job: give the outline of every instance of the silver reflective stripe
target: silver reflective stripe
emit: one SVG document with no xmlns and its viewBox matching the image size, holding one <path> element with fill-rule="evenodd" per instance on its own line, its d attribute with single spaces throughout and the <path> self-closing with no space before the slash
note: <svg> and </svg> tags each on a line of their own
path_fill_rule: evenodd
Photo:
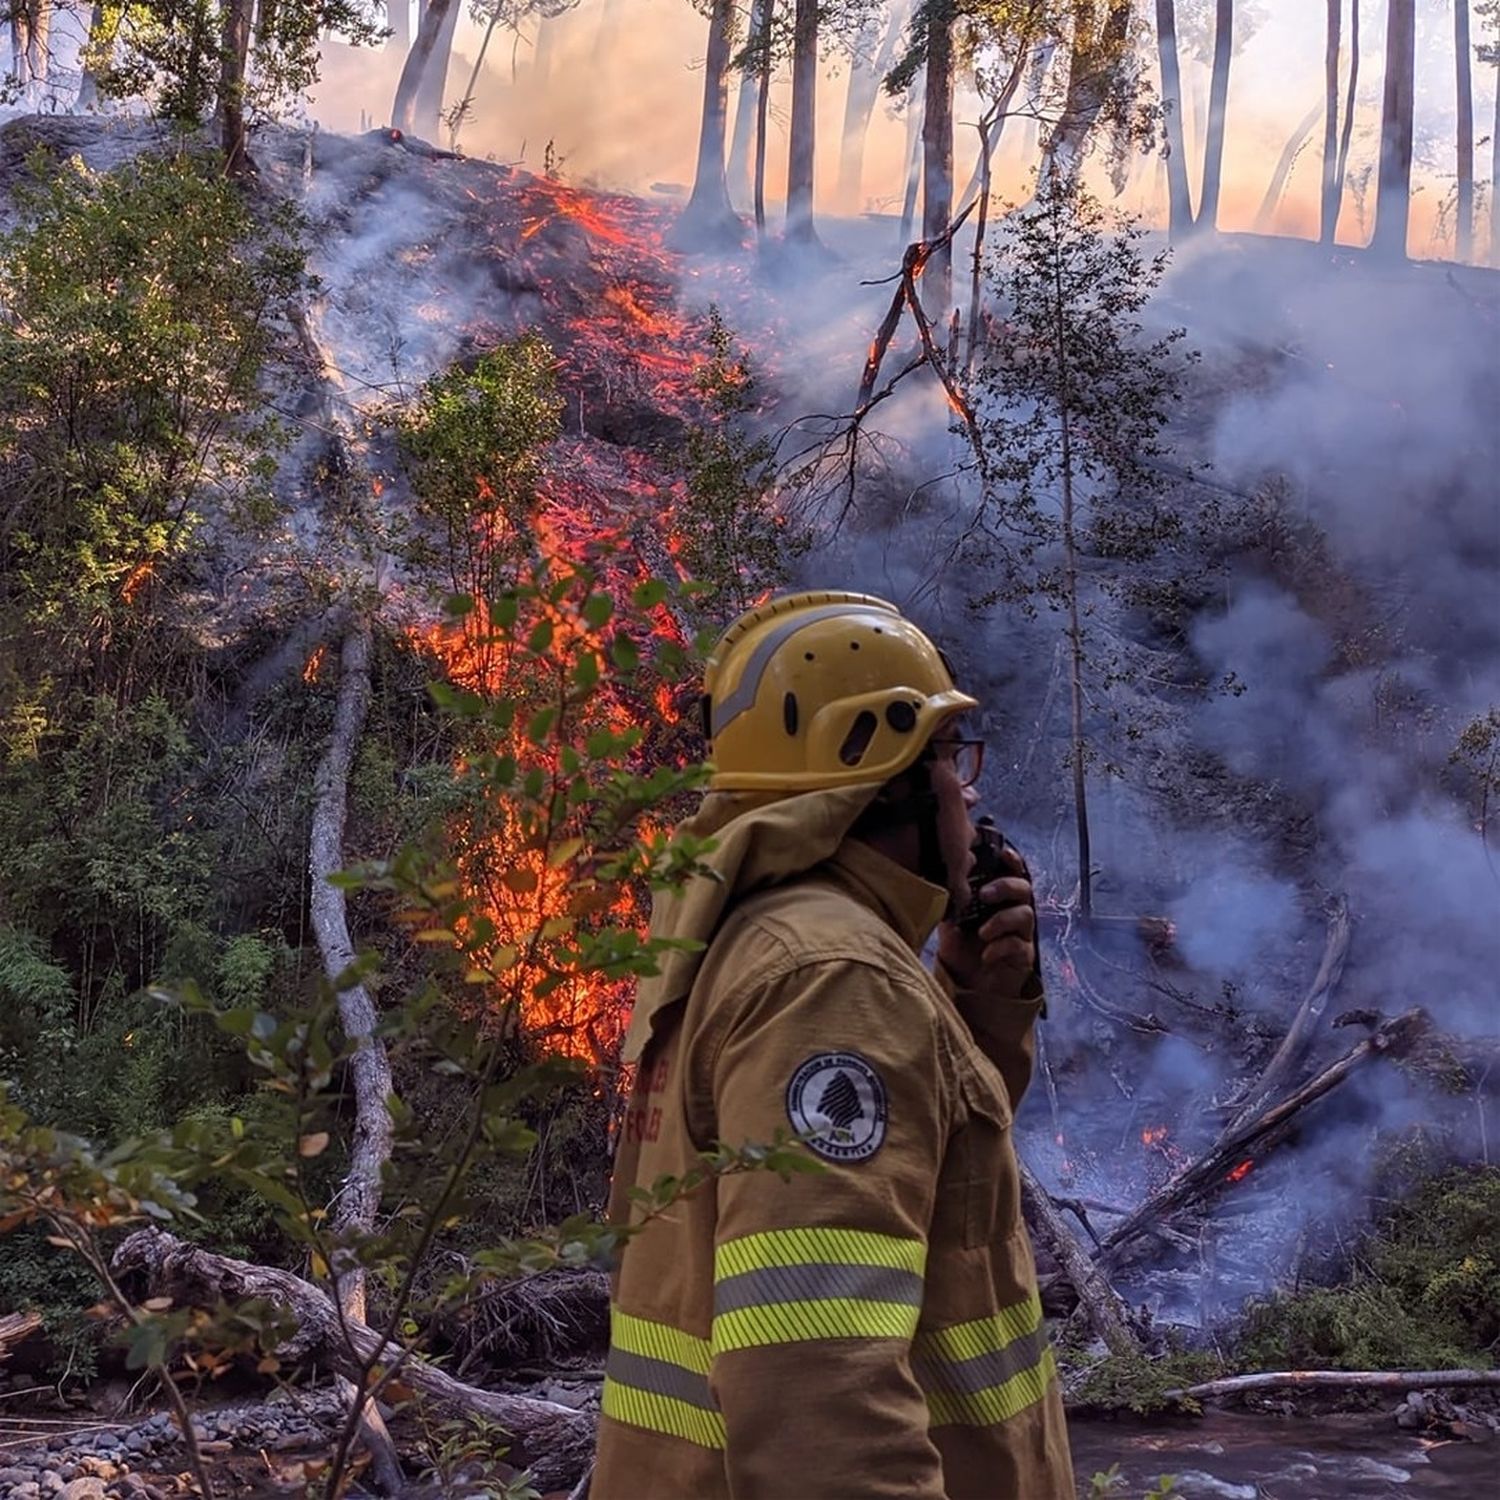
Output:
<svg viewBox="0 0 1500 1500">
<path fill-rule="evenodd" d="M 1043 1327 L 1016 1339 L 1002 1349 L 988 1352 L 963 1361 L 952 1361 L 919 1356 L 913 1359 L 913 1370 L 925 1390 L 961 1394 L 974 1394 L 1000 1385 L 1037 1364 L 1047 1347 L 1047 1337 Z"/>
<path fill-rule="evenodd" d="M 923 1277 L 897 1268 L 855 1264 L 806 1264 L 757 1269 L 722 1279 L 715 1285 L 714 1304 L 716 1315 L 744 1308 L 825 1299 L 851 1299 L 921 1306 L 923 1299 Z"/>
<path fill-rule="evenodd" d="M 606 1375 L 618 1383 L 655 1394 L 672 1398 L 706 1411 L 718 1411 L 705 1377 L 671 1363 L 611 1347 L 607 1358 Z"/>
<path fill-rule="evenodd" d="M 805 627 L 826 619 L 849 614 L 854 607 L 848 602 L 795 613 L 770 632 L 754 650 L 734 690 L 722 700 L 712 703 L 710 711 L 710 737 L 716 737 L 739 715 L 753 706 L 763 674 L 772 656 L 787 639 Z"/>
</svg>

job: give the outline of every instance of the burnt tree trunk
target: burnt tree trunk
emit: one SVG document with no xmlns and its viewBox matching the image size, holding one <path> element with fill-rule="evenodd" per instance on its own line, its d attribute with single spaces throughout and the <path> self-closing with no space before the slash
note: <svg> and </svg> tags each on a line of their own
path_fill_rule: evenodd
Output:
<svg viewBox="0 0 1500 1500">
<path fill-rule="evenodd" d="M 679 227 L 695 238 L 739 242 L 739 225 L 729 199 L 725 165 L 728 79 L 736 9 L 735 0 L 713 0 L 704 70 L 704 90 L 696 170 L 692 192 Z"/>
<path fill-rule="evenodd" d="M 903 198 L 900 238 L 903 247 L 912 240 L 922 165 L 923 115 L 922 93 L 919 87 L 923 82 L 919 74 L 908 95 L 906 125 L 906 177 Z"/>
<path fill-rule="evenodd" d="M 848 213 L 858 212 L 862 199 L 864 152 L 870 124 L 885 77 L 890 70 L 898 42 L 911 8 L 907 0 L 894 0 L 879 48 L 872 60 L 857 55 L 851 65 L 841 131 L 837 200 L 842 211 Z"/>
<path fill-rule="evenodd" d="M 1456 204 L 1455 259 L 1468 262 L 1473 256 L 1474 199 L 1474 165 L 1475 143 L 1471 36 L 1469 0 L 1454 0 L 1457 127 L 1456 142 Z"/>
<path fill-rule="evenodd" d="M 1409 231 L 1411 175 L 1412 171 L 1415 43 L 1415 0 L 1388 0 L 1387 41 L 1375 231 L 1370 246 L 1381 257 L 1393 260 L 1406 257 Z"/>
<path fill-rule="evenodd" d="M 245 86 L 250 44 L 253 0 L 226 0 L 221 12 L 221 65 L 218 92 L 218 107 L 221 143 L 226 170 L 232 176 L 242 175 L 252 168 L 247 151 L 245 112 Z"/>
<path fill-rule="evenodd" d="M 1221 193 L 1230 73 L 1233 51 L 1234 23 L 1234 0 L 1216 0 L 1215 19 L 1215 42 L 1212 69 L 1202 189 L 1197 219 L 1198 226 L 1212 230 L 1216 227 Z"/>
<path fill-rule="evenodd" d="M 795 0 L 792 72 L 792 92 L 785 238 L 790 242 L 810 246 L 818 243 L 814 215 L 817 83 L 820 0 Z"/>
<path fill-rule="evenodd" d="M 1320 242 L 1326 246 L 1334 243 L 1341 197 L 1338 167 L 1339 98 L 1341 46 L 1342 0 L 1326 0 L 1324 128 L 1320 209 Z"/>
<path fill-rule="evenodd" d="M 548 1401 L 482 1390 L 461 1381 L 394 1344 L 381 1344 L 379 1335 L 361 1321 L 343 1319 L 320 1289 L 292 1273 L 215 1254 L 152 1227 L 132 1233 L 116 1250 L 111 1265 L 117 1275 L 139 1277 L 152 1295 L 170 1296 L 178 1305 L 214 1308 L 258 1299 L 293 1315 L 297 1329 L 274 1353 L 285 1362 L 323 1360 L 346 1378 L 358 1378 L 365 1367 L 376 1363 L 398 1370 L 402 1383 L 435 1402 L 501 1427 L 516 1440 L 513 1461 L 530 1465 L 537 1486 L 545 1490 L 570 1486 L 583 1471 L 592 1452 L 594 1421 L 587 1415 Z"/>
<path fill-rule="evenodd" d="M 922 238 L 927 241 L 939 241 L 951 221 L 953 210 L 953 0 L 929 0 L 926 18 L 926 64 L 922 137 L 923 151 L 923 195 Z M 932 255 L 923 277 L 923 300 L 930 319 L 946 319 L 952 302 L 952 246 L 946 243 Z"/>
<path fill-rule="evenodd" d="M 1194 223 L 1185 141 L 1181 76 L 1176 25 L 1175 0 L 1156 0 L 1157 42 L 1166 138 L 1165 156 L 1169 205 L 1169 232 L 1172 242 L 1179 242 L 1191 232 Z"/>
</svg>

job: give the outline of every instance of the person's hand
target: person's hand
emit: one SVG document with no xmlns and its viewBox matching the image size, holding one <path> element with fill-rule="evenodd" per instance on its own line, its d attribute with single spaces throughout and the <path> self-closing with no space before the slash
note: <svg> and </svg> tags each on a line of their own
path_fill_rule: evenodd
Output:
<svg viewBox="0 0 1500 1500">
<path fill-rule="evenodd" d="M 977 931 L 967 932 L 951 921 L 944 922 L 939 929 L 938 955 L 957 987 L 1000 999 L 1020 998 L 1035 970 L 1037 926 L 1033 889 L 1024 860 L 1015 849 L 1006 844 L 1001 856 L 1008 872 L 982 888 L 979 899 L 993 909 Z"/>
</svg>

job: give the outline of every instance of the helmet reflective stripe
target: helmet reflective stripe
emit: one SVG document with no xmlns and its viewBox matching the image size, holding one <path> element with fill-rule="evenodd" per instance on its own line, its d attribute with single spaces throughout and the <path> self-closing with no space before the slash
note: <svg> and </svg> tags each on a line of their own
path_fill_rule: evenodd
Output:
<svg viewBox="0 0 1500 1500">
<path fill-rule="evenodd" d="M 742 713 L 753 707 L 767 666 L 777 651 L 792 635 L 819 621 L 849 614 L 849 606 L 840 603 L 791 615 L 758 643 L 745 667 L 735 688 L 722 702 L 713 704 L 710 710 L 711 736 L 717 736 Z"/>
</svg>

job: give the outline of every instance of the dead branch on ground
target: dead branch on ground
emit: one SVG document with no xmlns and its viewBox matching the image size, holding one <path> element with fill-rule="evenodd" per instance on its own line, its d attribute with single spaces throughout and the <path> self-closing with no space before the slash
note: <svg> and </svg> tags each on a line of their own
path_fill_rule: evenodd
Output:
<svg viewBox="0 0 1500 1500">
<path fill-rule="evenodd" d="M 43 1321 L 40 1315 L 33 1311 L 0 1316 L 0 1365 L 8 1360 L 12 1350 L 43 1329 Z"/>
<path fill-rule="evenodd" d="M 213 1307 L 256 1299 L 292 1314 L 298 1330 L 272 1353 L 286 1362 L 317 1358 L 349 1379 L 377 1362 L 396 1372 L 401 1383 L 436 1403 L 499 1425 L 515 1439 L 516 1463 L 528 1465 L 539 1489 L 568 1488 L 579 1478 L 592 1454 L 595 1422 L 589 1415 L 546 1401 L 484 1390 L 462 1382 L 396 1343 L 381 1344 L 379 1335 L 361 1321 L 342 1317 L 332 1301 L 317 1287 L 290 1272 L 233 1259 L 188 1244 L 161 1229 L 149 1228 L 133 1232 L 117 1249 L 111 1263 L 116 1274 L 140 1276 L 153 1296 L 169 1296 L 179 1305 Z"/>
<path fill-rule="evenodd" d="M 1375 1032 L 1303 1085 L 1254 1119 L 1225 1132 L 1207 1153 L 1174 1176 L 1105 1237 L 1098 1259 L 1105 1270 L 1117 1269 L 1132 1244 L 1188 1207 L 1240 1179 L 1285 1133 L 1296 1114 L 1334 1089 L 1365 1062 L 1388 1053 L 1400 1054 L 1415 1041 L 1427 1025 L 1423 1011 L 1415 1009 L 1381 1025 Z"/>
<path fill-rule="evenodd" d="M 1500 1387 L 1500 1370 L 1445 1370 L 1402 1372 L 1356 1372 L 1333 1370 L 1308 1370 L 1258 1373 L 1225 1378 L 1165 1392 L 1170 1399 L 1206 1399 L 1249 1391 L 1290 1387 L 1313 1388 L 1354 1388 L 1392 1390 L 1408 1390 L 1428 1388 L 1467 1388 Z"/>
</svg>

